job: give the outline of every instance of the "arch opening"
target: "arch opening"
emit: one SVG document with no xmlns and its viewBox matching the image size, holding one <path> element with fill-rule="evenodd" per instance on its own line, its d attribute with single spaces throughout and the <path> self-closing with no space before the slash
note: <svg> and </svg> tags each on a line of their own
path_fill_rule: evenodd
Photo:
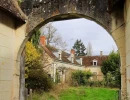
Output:
<svg viewBox="0 0 130 100">
<path fill-rule="evenodd" d="M 101 22 L 93 18 L 82 14 L 74 13 L 70 13 L 68 14 L 62 14 L 51 17 L 41 22 L 34 28 L 30 31 L 28 31 L 28 26 L 27 29 L 26 38 L 24 40 L 19 50 L 19 51 L 18 55 L 19 53 L 20 55 L 23 50 L 27 41 L 29 40 L 27 39 L 30 39 L 34 31 L 38 30 L 39 29 L 43 26 L 50 22 L 56 21 L 67 20 L 81 18 L 85 18 L 85 19 L 93 21 L 102 27 L 111 35 L 111 31 L 110 24 L 109 22 L 107 26 L 102 24 Z M 17 58 L 19 62 L 20 57 L 19 54 L 17 57 Z"/>
<path fill-rule="evenodd" d="M 28 39 L 30 39 L 33 34 L 34 31 L 37 30 L 42 26 L 43 26 L 48 23 L 51 22 L 64 20 L 75 19 L 80 18 L 84 18 L 95 22 L 102 27 L 111 35 L 111 31 L 109 27 L 109 29 L 98 21 L 97 21 L 94 19 L 84 15 L 78 14 L 74 14 L 76 13 L 72 14 L 67 14 L 59 15 L 46 19 L 48 20 L 43 21 L 35 27 L 32 31 L 28 33 L 26 38 L 21 46 L 22 48 L 20 48 L 19 53 L 20 54 L 21 54 L 22 50 L 23 52 L 23 47 L 24 49 L 26 42 L 27 44 Z M 18 59 L 19 59 L 21 55 L 20 55 L 18 55 Z M 114 40 L 115 42 L 115 39 L 113 37 L 112 35 L 112 37 Z"/>
</svg>

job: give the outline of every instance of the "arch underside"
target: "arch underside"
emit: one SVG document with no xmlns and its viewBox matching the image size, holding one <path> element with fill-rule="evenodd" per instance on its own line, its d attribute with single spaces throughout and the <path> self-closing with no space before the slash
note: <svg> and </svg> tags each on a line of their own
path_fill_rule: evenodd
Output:
<svg viewBox="0 0 130 100">
<path fill-rule="evenodd" d="M 51 21 L 55 21 L 68 19 L 81 18 L 86 18 L 94 21 L 100 25 L 104 28 L 110 33 L 111 29 L 111 17 L 109 13 L 108 12 L 108 0 L 38 0 L 40 1 L 25 0 L 21 5 L 21 7 L 24 12 L 24 13 L 28 15 L 28 16 L 27 35 L 33 31 L 35 29 L 39 28 L 45 24 Z"/>
</svg>

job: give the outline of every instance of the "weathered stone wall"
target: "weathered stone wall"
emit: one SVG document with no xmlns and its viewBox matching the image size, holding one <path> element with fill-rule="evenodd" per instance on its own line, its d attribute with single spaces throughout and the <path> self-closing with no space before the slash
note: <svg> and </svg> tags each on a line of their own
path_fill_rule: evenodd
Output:
<svg viewBox="0 0 130 100">
<path fill-rule="evenodd" d="M 6 12 L 2 10 L 0 10 L 0 100 L 19 100 L 19 78 L 20 72 L 19 74 L 20 68 L 20 63 L 17 58 L 18 53 L 19 49 L 20 46 L 25 38 L 25 33 L 26 29 L 25 26 L 22 26 L 16 23 L 15 19 Z"/>
<path fill-rule="evenodd" d="M 122 91 L 124 94 L 127 87 L 126 86 L 126 40 L 125 42 L 126 37 L 125 30 L 124 11 L 124 2 L 126 1 L 118 0 L 75 0 L 44 0 L 34 1 L 32 2 L 29 0 L 25 0 L 22 4 L 22 6 L 21 6 L 23 10 L 28 16 L 28 20 L 27 33 L 30 35 L 33 30 L 38 28 L 48 22 L 56 20 L 61 20 L 65 19 L 81 17 L 92 20 L 96 22 L 107 30 L 113 38 L 117 45 L 121 58 L 121 65 L 120 70 L 121 68 L 122 86 Z M 29 2 L 31 2 L 30 5 L 28 7 Z"/>
<path fill-rule="evenodd" d="M 109 31 L 111 27 L 111 18 L 109 13 L 108 12 L 108 0 L 36 0 L 38 1 L 32 0 L 25 0 L 21 5 L 22 10 L 28 15 L 28 24 L 27 33 L 31 32 L 37 25 L 42 24 L 42 22 L 51 18 L 50 21 L 56 20 L 60 20 L 68 18 L 68 19 L 70 18 L 81 17 L 85 17 L 92 20 L 96 21 L 98 24 L 102 25 L 105 29 Z M 56 16 L 60 15 L 58 19 L 57 18 L 55 20 L 55 15 Z M 65 16 L 60 16 L 63 15 Z"/>
<path fill-rule="evenodd" d="M 125 94 L 125 90 L 130 93 L 130 60 L 129 62 L 130 56 L 130 24 L 130 1 L 126 0 L 124 10 L 120 9 L 117 9 L 121 6 L 115 8 L 117 8 L 115 11 L 111 10 L 110 11 L 111 14 L 107 13 L 109 12 L 108 7 L 108 0 L 40 0 L 36 2 L 32 0 L 24 0 L 22 7 L 23 11 L 28 15 L 27 27 L 26 29 L 26 24 L 18 24 L 19 22 L 13 18 L 8 13 L 1 10 L 0 11 L 0 100 L 19 100 L 19 94 L 20 84 L 19 86 L 20 79 L 19 81 L 20 73 L 20 60 L 21 52 L 25 46 L 25 44 L 27 40 L 30 36 L 30 34 L 34 29 L 38 28 L 48 22 L 55 20 L 60 20 L 72 18 L 83 17 L 94 21 L 101 25 L 103 27 L 111 34 L 117 45 L 120 53 L 121 59 L 121 64 L 122 86 L 122 90 Z M 27 37 L 25 39 L 25 33 Z M 121 0 L 115 0 L 118 1 L 123 1 Z M 127 72 L 127 78 L 126 75 L 126 70 Z M 126 85 L 126 81 L 127 83 L 127 88 Z"/>
<path fill-rule="evenodd" d="M 12 93 L 13 79 L 14 62 L 14 48 L 11 47 L 14 45 L 15 26 L 14 19 L 13 19 L 5 14 L 4 12 L 0 10 L 0 100 L 11 100 Z"/>
<path fill-rule="evenodd" d="M 126 39 L 125 37 L 126 47 L 126 71 L 127 73 L 126 74 L 127 78 L 126 76 L 127 87 L 127 91 L 129 94 L 130 97 L 130 1 L 128 0 L 126 0 L 126 3 L 124 9 L 125 23 L 126 28 L 125 26 L 125 31 Z"/>
</svg>

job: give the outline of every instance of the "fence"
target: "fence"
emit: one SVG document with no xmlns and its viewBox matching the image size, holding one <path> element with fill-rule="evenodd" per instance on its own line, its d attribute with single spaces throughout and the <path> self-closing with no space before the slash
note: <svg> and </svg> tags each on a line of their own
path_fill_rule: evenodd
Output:
<svg viewBox="0 0 130 100">
<path fill-rule="evenodd" d="M 32 89 L 29 89 L 29 91 L 26 87 L 25 92 L 25 100 L 32 100 Z"/>
</svg>

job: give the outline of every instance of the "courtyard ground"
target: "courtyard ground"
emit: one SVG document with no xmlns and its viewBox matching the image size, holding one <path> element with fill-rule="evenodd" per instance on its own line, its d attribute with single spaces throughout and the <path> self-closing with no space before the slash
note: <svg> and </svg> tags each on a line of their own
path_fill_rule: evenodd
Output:
<svg viewBox="0 0 130 100">
<path fill-rule="evenodd" d="M 40 94 L 34 94 L 33 96 L 33 100 L 118 100 L 118 89 L 101 88 L 96 88 L 80 87 L 68 87 L 70 88 L 62 89 L 59 91 L 58 92 L 52 91 L 48 93 L 44 93 L 39 95 Z"/>
</svg>

